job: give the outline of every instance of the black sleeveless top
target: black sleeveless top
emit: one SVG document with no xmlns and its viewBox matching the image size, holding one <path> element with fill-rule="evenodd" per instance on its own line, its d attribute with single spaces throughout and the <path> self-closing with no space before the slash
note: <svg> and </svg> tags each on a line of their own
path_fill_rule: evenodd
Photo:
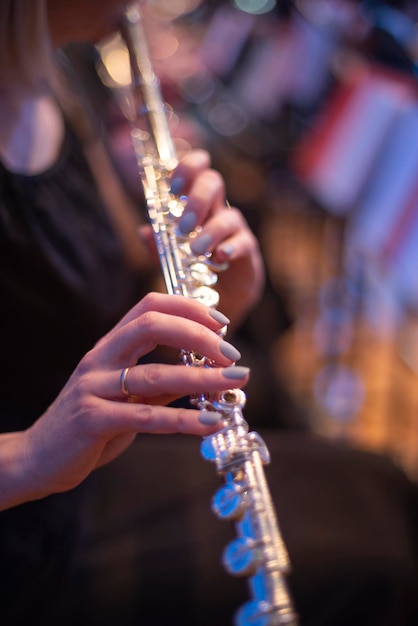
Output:
<svg viewBox="0 0 418 626">
<path fill-rule="evenodd" d="M 60 390 L 80 358 L 127 310 L 141 293 L 139 282 L 125 264 L 121 247 L 96 188 L 81 146 L 74 132 L 67 125 L 65 141 L 58 162 L 49 170 L 37 176 L 28 176 L 11 173 L 0 164 L 0 254 L 1 334 L 0 341 L 2 356 L 0 360 L 0 431 L 22 429 L 38 417 Z"/>
<path fill-rule="evenodd" d="M 83 355 L 143 295 L 144 287 L 125 262 L 121 244 L 113 229 L 107 210 L 100 197 L 77 135 L 67 124 L 64 144 L 58 161 L 51 169 L 37 176 L 27 176 L 11 173 L 0 163 L 0 279 L 1 309 L 0 342 L 0 432 L 22 430 L 35 421 L 56 396 Z M 65 578 L 78 528 L 78 508 L 83 485 L 75 490 L 18 506 L 0 513 L 0 608 L 2 625 L 26 624 L 39 618 L 45 626 L 60 584 Z"/>
</svg>

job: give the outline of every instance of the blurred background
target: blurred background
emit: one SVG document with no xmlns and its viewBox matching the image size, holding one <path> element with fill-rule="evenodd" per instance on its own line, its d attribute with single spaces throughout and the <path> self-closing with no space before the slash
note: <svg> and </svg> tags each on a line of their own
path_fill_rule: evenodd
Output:
<svg viewBox="0 0 418 626">
<path fill-rule="evenodd" d="M 418 5 L 415 1 L 293 0 L 155 0 L 144 7 L 149 44 L 166 101 L 172 109 L 170 121 L 179 153 L 192 146 L 204 146 L 225 178 L 229 202 L 241 208 L 259 239 L 268 274 L 263 298 L 240 331 L 236 343 L 243 352 L 242 363 L 252 366 L 246 417 L 252 427 L 263 426 L 314 431 L 324 437 L 392 457 L 413 478 L 418 479 Z M 133 197 L 140 194 L 133 181 L 118 100 L 123 88 L 121 50 L 112 40 L 93 50 L 79 46 L 69 52 L 91 92 L 92 107 L 106 130 L 108 146 Z M 98 78 L 91 77 L 99 66 Z"/>
</svg>

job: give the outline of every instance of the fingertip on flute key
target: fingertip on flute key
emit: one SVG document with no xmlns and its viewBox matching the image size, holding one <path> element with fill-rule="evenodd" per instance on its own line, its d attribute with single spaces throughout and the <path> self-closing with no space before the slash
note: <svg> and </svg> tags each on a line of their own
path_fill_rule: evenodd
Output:
<svg viewBox="0 0 418 626">
<path fill-rule="evenodd" d="M 205 425 L 211 425 L 215 424 L 220 421 L 223 417 L 221 413 L 215 411 L 201 410 L 198 418 L 199 422 Z"/>
<path fill-rule="evenodd" d="M 250 368 L 242 366 L 230 366 L 232 367 L 224 368 L 223 371 L 223 376 L 228 379 L 233 379 L 235 380 L 243 378 L 247 376 L 250 372 Z"/>
<path fill-rule="evenodd" d="M 197 222 L 197 215 L 193 212 L 186 212 L 182 217 L 179 222 L 179 229 L 182 234 L 187 234 L 194 230 L 196 226 Z"/>
<path fill-rule="evenodd" d="M 185 187 L 185 179 L 181 176 L 174 175 L 171 181 L 170 190 L 172 194 L 177 196 L 181 194 L 183 191 Z"/>
<path fill-rule="evenodd" d="M 230 319 L 225 315 L 219 311 L 215 309 L 211 309 L 209 312 L 210 316 L 218 322 L 223 325 L 227 325 L 230 323 Z"/>
<path fill-rule="evenodd" d="M 241 354 L 238 349 L 228 342 L 224 340 L 222 340 L 220 344 L 220 350 L 223 355 L 227 358 L 234 362 L 240 359 L 241 358 Z"/>
</svg>

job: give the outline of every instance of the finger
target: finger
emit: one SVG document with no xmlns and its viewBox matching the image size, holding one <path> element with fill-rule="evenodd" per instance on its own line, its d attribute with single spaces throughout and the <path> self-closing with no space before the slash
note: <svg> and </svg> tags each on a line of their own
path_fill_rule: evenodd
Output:
<svg viewBox="0 0 418 626">
<path fill-rule="evenodd" d="M 241 357 L 239 351 L 212 330 L 201 324 L 190 319 L 154 311 L 148 311 L 126 324 L 110 337 L 108 341 L 103 343 L 95 350 L 95 354 L 86 355 L 81 364 L 89 366 L 89 358 L 93 358 L 97 367 L 97 359 L 103 363 L 112 364 L 117 367 L 125 367 L 135 365 L 139 358 L 152 351 L 158 346 L 164 346 L 198 353 L 206 356 L 221 366 L 229 365 Z"/>
<path fill-rule="evenodd" d="M 185 211 L 187 213 L 195 213 L 198 219 L 197 224 L 203 223 L 206 216 L 210 211 L 219 210 L 225 206 L 225 186 L 224 181 L 220 173 L 212 169 L 208 169 L 199 175 L 193 183 L 189 191 Z"/>
<path fill-rule="evenodd" d="M 259 242 L 249 231 L 240 231 L 231 236 L 227 236 L 218 244 L 215 239 L 213 254 L 213 261 L 220 264 L 227 262 L 238 261 L 236 260 L 252 257 L 255 261 L 260 253 Z"/>
<path fill-rule="evenodd" d="M 203 229 L 193 240 L 191 244 L 192 252 L 197 255 L 205 254 L 209 252 L 216 252 L 216 260 L 223 261 L 231 260 L 246 256 L 256 251 L 259 247 L 258 241 L 250 229 L 246 221 L 241 212 L 237 209 L 231 208 L 231 209 L 216 213 L 211 219 L 207 221 Z"/>
<path fill-rule="evenodd" d="M 96 394 L 104 398 L 126 400 L 128 396 L 132 396 L 139 402 L 147 402 L 153 398 L 165 396 L 168 402 L 176 398 L 197 393 L 208 393 L 222 391 L 234 387 L 243 387 L 249 380 L 249 369 L 245 367 L 230 366 L 225 368 L 160 364 L 154 363 L 134 366 L 128 369 L 124 368 L 123 389 L 121 383 L 121 370 L 97 374 L 92 382 Z"/>
<path fill-rule="evenodd" d="M 207 221 L 208 216 L 219 210 L 225 206 L 225 188 L 223 180 L 219 173 L 213 170 L 207 170 L 198 177 L 197 177 L 190 189 L 184 211 L 178 225 L 180 232 L 185 235 L 190 233 Z"/>
<path fill-rule="evenodd" d="M 122 403 L 109 400 L 101 400 L 101 420 L 91 420 L 89 425 L 92 435 L 96 437 L 105 438 L 131 433 L 142 433 L 165 434 L 179 433 L 197 435 L 205 435 L 215 432 L 219 426 L 213 425 L 205 425 L 200 422 L 201 412 L 194 409 L 130 403 Z"/>
<path fill-rule="evenodd" d="M 215 312 L 203 304 L 193 299 L 178 295 L 170 295 L 154 292 L 150 292 L 133 307 L 108 334 L 105 339 L 107 341 L 110 336 L 118 331 L 133 320 L 137 319 L 146 312 L 157 311 L 171 315 L 189 319 L 204 325 L 213 330 L 217 330 L 226 323 L 223 318 L 220 321 Z"/>
<path fill-rule="evenodd" d="M 210 167 L 210 156 L 208 152 L 204 150 L 197 149 L 189 152 L 184 156 L 182 158 L 179 164 L 174 171 L 171 182 L 171 186 L 172 190 L 175 195 L 188 194 L 191 184 L 196 177 Z"/>
</svg>

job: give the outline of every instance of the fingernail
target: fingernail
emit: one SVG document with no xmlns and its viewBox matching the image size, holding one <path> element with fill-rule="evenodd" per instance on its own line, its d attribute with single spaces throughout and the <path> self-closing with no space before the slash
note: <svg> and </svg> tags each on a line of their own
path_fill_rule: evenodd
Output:
<svg viewBox="0 0 418 626">
<path fill-rule="evenodd" d="M 219 248 L 219 251 L 224 253 L 228 257 L 232 255 L 234 251 L 234 246 L 233 246 L 230 244 L 225 244 Z"/>
<path fill-rule="evenodd" d="M 232 367 L 224 368 L 223 371 L 223 376 L 229 379 L 240 379 L 245 377 L 249 374 L 250 370 L 250 368 L 241 366 L 230 366 Z"/>
<path fill-rule="evenodd" d="M 195 229 L 197 222 L 197 215 L 193 212 L 186 212 L 181 218 L 179 222 L 179 229 L 181 233 L 186 234 L 190 233 L 191 231 Z"/>
<path fill-rule="evenodd" d="M 212 243 L 212 238 L 209 234 L 205 234 L 196 239 L 191 243 L 190 247 L 193 253 L 197 255 L 203 254 L 207 252 L 210 247 Z"/>
<path fill-rule="evenodd" d="M 180 195 L 182 192 L 184 188 L 185 183 L 185 179 L 183 177 L 179 176 L 174 176 L 171 181 L 170 190 L 172 194 L 176 195 Z"/>
<path fill-rule="evenodd" d="M 218 322 L 223 325 L 226 325 L 230 323 L 230 319 L 222 313 L 219 311 L 215 309 L 210 309 L 209 312 L 210 316 Z"/>
<path fill-rule="evenodd" d="M 230 359 L 230 360 L 235 361 L 239 360 L 241 358 L 241 354 L 238 349 L 228 342 L 224 340 L 222 340 L 220 344 L 220 349 L 223 355 Z"/>
<path fill-rule="evenodd" d="M 201 410 L 199 414 L 198 421 L 205 425 L 211 425 L 216 423 L 222 418 L 222 414 L 218 412 L 215 411 Z"/>
</svg>

